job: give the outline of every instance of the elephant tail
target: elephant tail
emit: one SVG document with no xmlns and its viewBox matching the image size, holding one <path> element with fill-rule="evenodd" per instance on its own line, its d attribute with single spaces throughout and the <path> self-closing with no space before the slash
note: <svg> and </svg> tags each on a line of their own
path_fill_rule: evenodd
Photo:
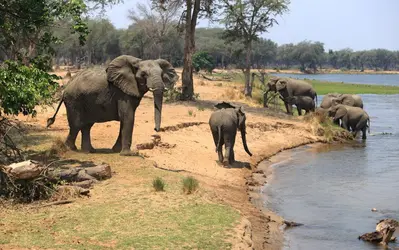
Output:
<svg viewBox="0 0 399 250">
<path fill-rule="evenodd" d="M 49 128 L 55 121 L 56 116 L 61 106 L 64 101 L 63 102 L 63 98 L 62 98 L 58 105 L 58 106 L 54 115 L 53 116 L 53 117 L 47 119 L 47 124 L 46 128 Z"/>
<path fill-rule="evenodd" d="M 222 134 L 222 130 L 221 126 L 218 126 L 218 140 L 216 148 L 216 151 L 217 153 L 220 146 Z"/>
</svg>

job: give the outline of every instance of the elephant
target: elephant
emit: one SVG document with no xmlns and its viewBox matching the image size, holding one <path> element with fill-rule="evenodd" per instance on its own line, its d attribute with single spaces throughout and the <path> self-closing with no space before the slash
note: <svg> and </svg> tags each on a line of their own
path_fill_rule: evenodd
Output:
<svg viewBox="0 0 399 250">
<path fill-rule="evenodd" d="M 339 96 L 332 99 L 332 101 L 333 105 L 338 104 L 343 104 L 349 106 L 362 108 L 363 110 L 363 103 L 362 99 L 359 95 L 353 94 L 343 94 Z"/>
<path fill-rule="evenodd" d="M 236 107 L 227 102 L 224 102 L 223 100 L 223 102 L 215 104 L 214 107 L 218 109 L 229 108 L 236 108 Z"/>
<path fill-rule="evenodd" d="M 311 97 L 307 96 L 291 96 L 293 97 L 288 97 L 284 98 L 284 102 L 289 104 L 290 105 L 294 105 L 296 106 L 298 110 L 298 114 L 300 114 L 302 109 L 306 111 L 305 115 L 306 113 L 307 115 L 310 111 L 315 112 L 315 103 L 313 99 Z"/>
<path fill-rule="evenodd" d="M 232 164 L 235 162 L 234 151 L 234 147 L 237 130 L 240 130 L 243 144 L 245 150 L 248 155 L 252 156 L 252 153 L 249 151 L 246 140 L 246 124 L 245 126 L 246 116 L 241 106 L 236 108 L 225 108 L 214 111 L 211 115 L 209 120 L 209 124 L 218 155 L 219 162 L 225 165 L 227 164 L 225 163 Z M 225 144 L 225 155 L 223 158 L 222 148 Z"/>
<path fill-rule="evenodd" d="M 333 99 L 337 98 L 343 94 L 337 93 L 329 93 L 325 95 L 324 96 L 320 105 L 320 108 L 327 109 L 329 109 L 333 104 Z"/>
<path fill-rule="evenodd" d="M 336 104 L 343 104 L 349 106 L 358 107 L 363 108 L 363 103 L 362 99 L 359 95 L 353 94 L 345 94 L 333 93 L 329 93 L 324 96 L 321 104 L 320 105 L 321 108 L 327 109 Z"/>
<path fill-rule="evenodd" d="M 370 120 L 369 116 L 366 111 L 358 107 L 353 107 L 341 104 L 337 104 L 329 108 L 328 112 L 330 117 L 333 117 L 334 122 L 339 119 L 342 121 L 342 127 L 348 131 L 352 130 L 353 135 L 355 138 L 359 131 L 362 131 L 362 139 L 367 139 L 366 133 L 367 127 L 370 134 Z"/>
<path fill-rule="evenodd" d="M 168 88 L 172 88 L 179 77 L 171 64 L 167 61 L 163 59 L 151 60 L 145 60 L 127 55 L 121 55 L 110 62 L 105 71 L 103 68 L 85 69 L 76 74 L 68 83 L 63 92 L 62 98 L 53 117 L 48 119 L 47 123 L 47 127 L 51 126 L 55 121 L 56 116 L 62 103 L 65 103 L 69 128 L 69 132 L 65 144 L 72 150 L 77 150 L 75 143 L 77 135 L 81 130 L 82 138 L 81 148 L 83 152 L 94 153 L 95 151 L 91 144 L 90 133 L 91 127 L 96 123 L 100 123 L 110 121 L 120 121 L 119 135 L 112 149 L 112 150 L 126 156 L 138 154 L 137 150 L 131 150 L 132 137 L 135 119 L 135 112 L 141 101 L 145 93 L 149 91 L 153 92 L 154 100 L 154 113 L 155 126 L 154 130 L 158 132 L 160 130 L 163 96 L 163 92 Z"/>
<path fill-rule="evenodd" d="M 267 107 L 268 98 L 267 96 L 269 91 L 279 92 L 281 100 L 283 100 L 288 114 L 293 114 L 292 110 L 292 106 L 285 102 L 284 98 L 295 96 L 308 96 L 315 100 L 316 97 L 316 105 L 317 103 L 317 93 L 313 88 L 311 84 L 307 83 L 306 81 L 293 79 L 289 78 L 279 77 L 273 77 L 269 79 L 268 86 L 268 90 L 264 94 L 264 107 Z M 301 112 L 298 114 L 301 115 Z"/>
</svg>

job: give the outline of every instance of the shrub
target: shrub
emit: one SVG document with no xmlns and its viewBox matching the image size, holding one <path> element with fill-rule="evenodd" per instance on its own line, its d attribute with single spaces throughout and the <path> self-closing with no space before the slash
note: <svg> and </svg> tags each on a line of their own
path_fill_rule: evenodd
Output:
<svg viewBox="0 0 399 250">
<path fill-rule="evenodd" d="M 183 192 L 186 194 L 191 194 L 195 192 L 198 188 L 199 184 L 197 180 L 193 177 L 192 177 L 188 176 L 190 177 L 185 177 L 183 180 Z"/>
<path fill-rule="evenodd" d="M 164 191 L 165 183 L 162 178 L 158 177 L 157 178 L 153 180 L 152 184 L 154 189 L 158 192 L 159 191 Z"/>
<path fill-rule="evenodd" d="M 199 51 L 193 55 L 193 65 L 196 72 L 198 72 L 201 70 L 205 70 L 209 72 L 211 74 L 216 65 L 214 60 L 212 56 L 207 53 L 209 52 Z"/>
</svg>

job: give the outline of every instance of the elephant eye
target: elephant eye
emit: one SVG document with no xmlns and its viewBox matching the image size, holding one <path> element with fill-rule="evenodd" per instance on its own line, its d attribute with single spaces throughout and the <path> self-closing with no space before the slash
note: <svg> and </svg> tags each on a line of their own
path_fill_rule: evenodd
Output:
<svg viewBox="0 0 399 250">
<path fill-rule="evenodd" d="M 147 73 L 143 71 L 142 71 L 140 75 L 142 77 L 146 77 L 147 75 Z"/>
</svg>

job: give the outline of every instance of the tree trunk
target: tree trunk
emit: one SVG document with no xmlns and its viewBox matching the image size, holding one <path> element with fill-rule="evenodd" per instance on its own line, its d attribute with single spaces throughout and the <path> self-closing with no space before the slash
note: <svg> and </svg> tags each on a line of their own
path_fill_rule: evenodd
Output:
<svg viewBox="0 0 399 250">
<path fill-rule="evenodd" d="M 182 76 L 182 100 L 192 100 L 194 95 L 193 72 L 192 56 L 193 56 L 195 49 L 195 31 L 199 10 L 200 12 L 200 0 L 194 0 L 194 7 L 192 10 L 192 0 L 186 0 L 186 15 L 185 19 L 186 23 L 185 32 L 184 60 Z"/>
<path fill-rule="evenodd" d="M 252 97 L 252 89 L 250 77 L 251 64 L 251 60 L 252 46 L 251 42 L 249 42 L 246 47 L 247 51 L 246 56 L 246 67 L 244 72 L 245 78 L 245 84 L 244 95 L 248 97 Z"/>
</svg>

